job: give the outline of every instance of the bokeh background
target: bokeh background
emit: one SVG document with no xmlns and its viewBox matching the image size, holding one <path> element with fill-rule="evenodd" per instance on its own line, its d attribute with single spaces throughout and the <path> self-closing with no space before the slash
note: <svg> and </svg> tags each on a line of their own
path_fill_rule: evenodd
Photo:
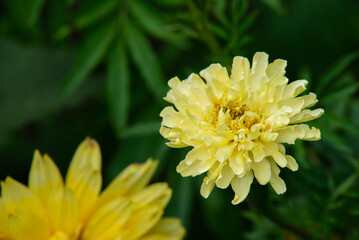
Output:
<svg viewBox="0 0 359 240">
<path fill-rule="evenodd" d="M 359 94 L 359 1 L 351 0 L 126 0 L 0 0 L 0 180 L 10 175 L 26 184 L 34 149 L 49 153 L 64 173 L 78 144 L 87 136 L 97 139 L 101 146 L 103 155 L 103 172 L 105 185 L 129 163 L 143 162 L 149 157 L 160 158 L 160 165 L 152 181 L 167 181 L 174 192 L 165 215 L 180 217 L 187 229 L 187 239 L 354 239 L 359 239 Z M 295 156 L 301 168 L 294 173 L 285 168 L 281 173 L 287 184 L 287 193 L 278 197 L 270 187 L 253 184 L 248 201 L 236 206 L 231 205 L 233 190 L 214 190 L 208 199 L 203 199 L 198 191 L 203 177 L 183 178 L 174 170 L 189 149 L 169 149 L 159 133 L 160 120 L 159 113 L 167 103 L 162 99 L 168 89 L 166 82 L 175 75 L 184 80 L 191 72 L 198 72 L 212 63 L 218 62 L 230 68 L 233 57 L 239 55 L 251 58 L 256 51 L 266 51 L 272 60 L 279 58 L 288 59 L 287 76 L 290 80 L 305 79 L 309 81 L 308 90 L 316 93 L 319 100 L 317 106 L 325 109 L 325 115 L 311 124 L 321 129 L 323 139 L 318 142 L 303 142 L 298 140 L 294 146 L 288 146 L 286 151 Z"/>
</svg>

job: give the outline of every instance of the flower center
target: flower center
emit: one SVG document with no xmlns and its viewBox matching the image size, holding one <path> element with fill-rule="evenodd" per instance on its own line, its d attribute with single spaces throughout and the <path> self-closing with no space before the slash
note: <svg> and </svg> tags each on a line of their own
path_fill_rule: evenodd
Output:
<svg viewBox="0 0 359 240">
<path fill-rule="evenodd" d="M 208 113 L 208 122 L 212 124 L 216 128 L 224 123 L 228 127 L 231 132 L 236 135 L 241 134 L 248 134 L 253 131 L 251 131 L 251 127 L 261 122 L 262 117 L 260 114 L 250 111 L 250 108 L 246 104 L 242 104 L 239 102 L 228 101 L 224 103 L 217 103 L 212 106 Z"/>
</svg>

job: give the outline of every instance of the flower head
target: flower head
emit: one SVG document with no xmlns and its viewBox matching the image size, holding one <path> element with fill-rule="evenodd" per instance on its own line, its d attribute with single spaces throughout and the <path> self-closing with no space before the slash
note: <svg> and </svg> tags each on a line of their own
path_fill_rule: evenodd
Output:
<svg viewBox="0 0 359 240">
<path fill-rule="evenodd" d="M 299 169 L 294 157 L 285 154 L 283 143 L 294 144 L 296 139 L 314 141 L 320 139 L 320 130 L 302 123 L 319 117 L 324 113 L 323 109 L 308 110 L 317 102 L 315 93 L 299 96 L 305 89 L 307 80 L 299 80 L 289 83 L 285 75 L 286 60 L 278 59 L 268 65 L 268 55 L 260 51 L 254 55 L 251 68 L 247 58 L 234 57 L 231 76 L 229 76 L 226 69 L 219 64 L 213 64 L 200 72 L 200 77 L 196 74 L 192 74 L 186 80 L 181 81 L 176 77 L 169 81 L 170 90 L 164 100 L 174 104 L 175 108 L 171 106 L 164 108 L 160 115 L 163 119 L 160 133 L 169 140 L 168 146 L 178 148 L 192 146 L 193 148 L 179 164 L 176 170 L 183 176 L 194 176 L 207 172 L 202 184 L 201 195 L 207 198 L 215 185 L 223 189 L 231 185 L 235 193 L 232 203 L 237 204 L 243 201 L 247 196 L 254 176 L 262 186 L 269 182 L 278 195 L 286 191 L 285 182 L 279 177 L 280 169 L 286 167 L 293 171 Z"/>
<path fill-rule="evenodd" d="M 75 153 L 64 182 L 57 167 L 48 155 L 41 156 L 40 151 L 35 152 L 29 176 L 29 187 L 24 185 L 9 177 L 1 185 L 0 212 L 0 239 L 9 240 L 108 240 L 129 239 L 133 240 L 168 239 L 182 239 L 185 231 L 181 225 L 179 219 L 162 217 L 164 209 L 171 196 L 171 189 L 164 183 L 148 184 L 159 162 L 149 159 L 144 165 L 132 164 L 116 177 L 114 181 L 101 193 L 102 180 L 101 175 L 101 155 L 99 145 L 94 139 L 86 138 L 80 145 Z"/>
</svg>

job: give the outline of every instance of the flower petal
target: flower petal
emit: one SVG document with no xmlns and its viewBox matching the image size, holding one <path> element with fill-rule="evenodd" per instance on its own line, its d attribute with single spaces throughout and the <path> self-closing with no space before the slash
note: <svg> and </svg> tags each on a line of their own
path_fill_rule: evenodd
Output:
<svg viewBox="0 0 359 240">
<path fill-rule="evenodd" d="M 261 185 L 264 185 L 268 183 L 271 177 L 271 169 L 269 161 L 265 158 L 260 162 L 254 162 L 252 163 L 252 167 L 254 174 L 255 177 Z"/>
<path fill-rule="evenodd" d="M 82 169 L 82 171 L 77 173 L 79 174 L 73 177 L 71 181 L 67 182 L 66 187 L 72 190 L 76 197 L 78 203 L 79 219 L 82 220 L 86 219 L 92 208 L 96 202 L 100 193 L 102 184 L 102 179 L 100 171 L 93 171 L 90 169 Z"/>
<path fill-rule="evenodd" d="M 279 151 L 279 143 L 271 142 L 265 142 L 267 143 L 263 143 L 263 144 L 265 148 L 264 151 L 265 149 L 266 156 L 271 156 L 274 160 L 280 167 L 284 167 L 287 165 L 287 161 L 284 155 L 284 154 Z"/>
<path fill-rule="evenodd" d="M 306 88 L 306 86 L 308 82 L 305 80 L 297 80 L 292 82 L 286 86 L 285 86 L 282 98 L 284 100 L 296 97 L 298 95 L 303 92 Z"/>
<path fill-rule="evenodd" d="M 10 232 L 8 222 L 8 215 L 3 205 L 2 200 L 0 197 L 0 239 L 10 239 Z"/>
<path fill-rule="evenodd" d="M 34 240 L 32 239 L 41 240 L 46 240 L 50 237 L 51 231 L 50 233 L 50 228 L 47 224 L 42 218 L 30 211 L 24 210 L 16 210 L 14 213 L 9 215 L 9 226 L 11 233 L 12 239 L 21 240 Z"/>
<path fill-rule="evenodd" d="M 281 143 L 283 143 L 294 144 L 296 139 L 301 139 L 311 141 L 319 140 L 321 136 L 320 135 L 320 131 L 312 126 L 311 130 L 308 125 L 304 124 L 299 124 L 301 125 L 294 125 L 288 126 L 274 130 L 278 133 L 278 137 L 276 138 L 276 142 Z"/>
<path fill-rule="evenodd" d="M 68 236 L 72 236 L 75 232 L 77 226 L 78 220 L 78 206 L 76 198 L 74 194 L 70 189 L 62 188 L 56 188 L 52 193 L 49 199 L 48 208 L 49 217 L 53 228 L 58 231 L 62 231 L 68 235 Z"/>
<path fill-rule="evenodd" d="M 144 236 L 139 240 L 179 240 L 183 238 L 186 232 L 185 228 L 181 225 L 181 221 L 179 219 L 170 217 L 164 217 Z"/>
<path fill-rule="evenodd" d="M 79 173 L 83 171 L 83 169 L 95 171 L 101 171 L 101 153 L 100 148 L 96 140 L 87 137 L 79 146 L 76 151 L 70 164 L 69 169 L 67 173 L 66 180 L 66 184 L 67 184 L 72 181 L 73 181 L 74 176 L 75 178 Z"/>
<path fill-rule="evenodd" d="M 210 182 L 209 177 L 205 177 L 203 181 L 201 186 L 200 193 L 204 198 L 208 198 L 208 197 L 213 189 L 213 188 L 215 185 L 215 181 L 211 181 Z"/>
<path fill-rule="evenodd" d="M 277 165 L 274 161 L 269 161 L 270 163 L 272 173 L 271 174 L 270 184 L 277 194 L 283 194 L 286 190 L 286 186 L 284 181 L 279 176 L 280 170 Z"/>
<path fill-rule="evenodd" d="M 320 108 L 313 110 L 305 109 L 303 110 L 299 113 L 290 118 L 290 123 L 293 124 L 309 121 L 313 120 L 318 118 L 324 114 L 324 110 Z"/>
<path fill-rule="evenodd" d="M 112 200 L 126 195 L 130 195 L 137 192 L 141 190 L 148 184 L 154 173 L 158 165 L 158 161 L 153 161 L 152 159 L 148 159 L 145 163 L 141 164 L 132 164 L 120 173 L 111 183 L 101 194 L 96 205 L 98 207 L 103 205 L 108 202 Z"/>
<path fill-rule="evenodd" d="M 228 163 L 224 164 L 223 164 L 220 170 L 220 174 L 216 182 L 216 186 L 220 188 L 224 189 L 228 187 L 232 180 L 235 175 L 232 169 L 229 165 Z"/>
<path fill-rule="evenodd" d="M 53 189 L 62 188 L 63 186 L 63 180 L 61 174 L 59 170 L 51 158 L 46 154 L 42 157 L 39 151 L 37 149 L 34 154 L 33 160 L 30 171 L 29 176 L 29 189 L 33 192 L 42 200 L 44 204 L 47 204 L 49 195 Z"/>
<path fill-rule="evenodd" d="M 3 205 L 7 212 L 11 213 L 17 210 L 23 210 L 30 211 L 37 215 L 41 217 L 45 217 L 46 215 L 44 206 L 38 197 L 33 193 L 24 185 L 15 180 L 10 177 L 7 177 L 4 182 L 1 183 L 2 194 L 2 199 Z"/>
<path fill-rule="evenodd" d="M 84 230 L 82 238 L 87 240 L 110 239 L 109 237 L 114 235 L 128 220 L 133 210 L 131 202 L 127 199 L 123 198 L 120 198 L 107 203 L 97 210 L 91 218 Z"/>
<path fill-rule="evenodd" d="M 235 196 L 233 200 L 232 199 L 232 204 L 238 204 L 244 200 L 247 196 L 249 192 L 253 179 L 253 175 L 252 171 L 249 171 L 243 178 L 235 177 L 233 179 L 231 183 L 232 189 L 234 190 L 235 194 Z"/>
<path fill-rule="evenodd" d="M 293 171 L 297 171 L 298 169 L 298 165 L 296 161 L 292 156 L 288 155 L 286 155 L 287 163 L 288 161 L 287 165 L 287 169 L 288 168 Z"/>
</svg>

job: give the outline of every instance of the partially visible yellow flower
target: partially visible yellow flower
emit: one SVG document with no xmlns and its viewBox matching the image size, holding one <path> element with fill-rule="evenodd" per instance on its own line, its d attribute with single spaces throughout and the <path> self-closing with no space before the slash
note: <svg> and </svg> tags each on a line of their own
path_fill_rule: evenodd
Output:
<svg viewBox="0 0 359 240">
<path fill-rule="evenodd" d="M 148 184 L 159 162 L 149 159 L 144 165 L 132 164 L 116 177 L 114 181 L 101 193 L 102 180 L 101 173 L 101 155 L 99 145 L 95 140 L 88 138 L 80 144 L 75 153 L 64 182 L 56 165 L 48 155 L 41 156 L 40 151 L 35 151 L 29 177 L 29 187 L 24 185 L 9 177 L 1 184 L 0 213 L 0 240 L 136 240 L 169 240 L 182 239 L 185 231 L 181 224 L 179 219 L 174 218 L 162 217 L 165 208 L 171 196 L 171 190 L 166 183 Z"/>
<path fill-rule="evenodd" d="M 207 198 L 215 185 L 223 189 L 231 185 L 235 193 L 232 203 L 237 204 L 243 201 L 247 196 L 254 176 L 262 186 L 269 182 L 278 195 L 286 191 L 285 182 L 279 177 L 280 169 L 286 167 L 294 171 L 298 170 L 298 165 L 293 157 L 285 154 L 285 149 L 282 143 L 294 144 L 296 139 L 314 141 L 320 139 L 320 130 L 302 123 L 319 117 L 324 113 L 323 109 L 308 110 L 317 102 L 315 93 L 299 96 L 306 88 L 307 80 L 298 80 L 288 84 L 288 80 L 285 76 L 286 61 L 278 59 L 268 65 L 268 54 L 259 52 L 254 55 L 251 68 L 247 58 L 234 57 L 231 76 L 227 74 L 227 69 L 218 64 L 213 64 L 199 73 L 206 83 L 196 74 L 190 75 L 186 80 L 182 81 L 176 77 L 169 81 L 170 90 L 164 100 L 174 104 L 175 108 L 171 106 L 166 107 L 160 114 L 163 119 L 160 133 L 171 142 L 167 143 L 170 147 L 178 148 L 192 146 L 193 148 L 178 166 L 177 171 L 183 176 L 194 176 L 207 172 L 201 188 L 201 193 L 203 197 Z"/>
</svg>

